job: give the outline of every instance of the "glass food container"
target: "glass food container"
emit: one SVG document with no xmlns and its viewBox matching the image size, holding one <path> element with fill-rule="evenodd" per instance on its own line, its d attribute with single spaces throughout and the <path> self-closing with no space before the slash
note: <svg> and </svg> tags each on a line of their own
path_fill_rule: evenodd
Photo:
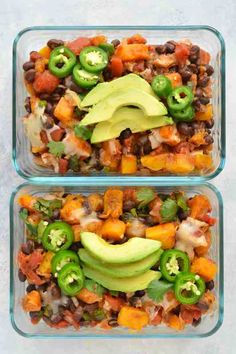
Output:
<svg viewBox="0 0 236 354">
<path fill-rule="evenodd" d="M 79 186 L 75 184 L 62 184 L 57 186 L 55 184 L 24 184 L 18 187 L 13 193 L 11 197 L 10 208 L 10 315 L 12 324 L 15 330 L 20 334 L 26 337 L 30 337 L 45 338 L 45 337 L 80 338 L 90 337 L 97 338 L 123 338 L 128 337 L 149 338 L 164 338 L 168 337 L 179 338 L 206 337 L 211 335 L 217 331 L 221 325 L 223 320 L 223 311 L 224 307 L 223 302 L 224 291 L 223 268 L 223 205 L 221 196 L 218 190 L 210 184 L 196 185 L 184 185 L 171 183 L 168 185 L 158 183 L 150 185 L 160 193 L 167 193 L 177 190 L 181 190 L 185 192 L 190 196 L 196 194 L 203 194 L 207 196 L 211 202 L 213 211 L 213 215 L 217 220 L 216 224 L 212 227 L 212 245 L 210 249 L 210 257 L 216 262 L 218 270 L 215 282 L 214 293 L 216 297 L 216 308 L 214 312 L 203 317 L 201 324 L 197 327 L 188 326 L 181 332 L 177 332 L 170 328 L 164 325 L 154 326 L 149 326 L 138 332 L 132 332 L 128 329 L 116 327 L 108 331 L 94 327 L 87 328 L 83 327 L 78 331 L 72 328 L 58 329 L 48 327 L 43 321 L 36 325 L 31 324 L 29 317 L 23 310 L 21 304 L 21 300 L 25 292 L 26 284 L 19 281 L 18 276 L 18 270 L 16 260 L 18 251 L 21 243 L 25 242 L 25 227 L 23 221 L 19 216 L 19 206 L 17 202 L 20 195 L 25 194 L 42 195 L 53 191 L 64 190 L 65 193 L 78 193 L 89 194 L 95 192 L 102 192 L 107 188 L 103 186 Z M 124 188 L 139 184 L 128 183 Z"/>
<path fill-rule="evenodd" d="M 22 65 L 27 59 L 31 50 L 39 50 L 50 38 L 61 38 L 64 40 L 71 40 L 79 36 L 90 37 L 100 34 L 104 34 L 110 40 L 117 38 L 121 38 L 128 37 L 135 33 L 140 33 L 147 39 L 148 43 L 163 43 L 170 39 L 177 40 L 186 38 L 208 51 L 211 56 L 211 63 L 215 70 L 213 78 L 212 95 L 212 100 L 215 123 L 213 131 L 214 144 L 212 154 L 214 166 L 213 170 L 205 174 L 196 173 L 191 175 L 158 175 L 142 176 L 142 181 L 149 183 L 166 180 L 171 181 L 185 181 L 202 182 L 213 178 L 222 171 L 224 165 L 225 155 L 225 54 L 224 41 L 220 33 L 212 27 L 204 26 L 168 26 L 164 27 L 152 26 L 84 26 L 74 26 L 68 27 L 64 26 L 52 27 L 33 27 L 22 30 L 17 36 L 14 42 L 13 49 L 13 159 L 16 170 L 23 177 L 31 181 L 41 181 L 46 178 L 48 179 L 52 178 L 55 183 L 66 180 L 83 182 L 96 180 L 96 183 L 107 183 L 113 181 L 118 177 L 126 181 L 137 182 L 141 177 L 137 175 L 131 175 L 127 176 L 116 173 L 94 172 L 86 175 L 69 173 L 64 176 L 60 176 L 52 170 L 41 167 L 34 163 L 28 139 L 23 130 L 22 118 L 25 114 L 24 104 L 24 100 L 27 94 L 24 86 Z"/>
</svg>

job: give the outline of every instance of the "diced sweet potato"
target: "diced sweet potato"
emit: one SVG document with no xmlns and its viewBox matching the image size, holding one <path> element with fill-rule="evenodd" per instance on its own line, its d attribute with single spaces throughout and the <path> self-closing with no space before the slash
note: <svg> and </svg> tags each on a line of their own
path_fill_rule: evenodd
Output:
<svg viewBox="0 0 236 354">
<path fill-rule="evenodd" d="M 194 156 L 194 160 L 195 168 L 199 170 L 206 170 L 210 169 L 213 165 L 212 157 L 210 155 L 202 154 L 195 154 Z"/>
<path fill-rule="evenodd" d="M 88 196 L 88 200 L 89 206 L 91 210 L 96 212 L 104 210 L 103 209 L 103 199 L 101 195 L 97 193 L 93 193 Z"/>
<path fill-rule="evenodd" d="M 47 59 L 49 59 L 51 53 L 51 49 L 47 46 L 44 47 L 39 50 L 39 54 L 43 57 Z"/>
<path fill-rule="evenodd" d="M 121 58 L 123 62 L 124 61 L 128 61 L 145 60 L 149 58 L 148 46 L 145 44 L 122 44 L 118 46 L 115 52 L 115 54 L 116 56 Z"/>
<path fill-rule="evenodd" d="M 103 224 L 101 230 L 101 234 L 103 238 L 111 240 L 121 240 L 124 236 L 125 231 L 126 227 L 126 224 L 122 221 L 116 218 L 108 218 Z"/>
<path fill-rule="evenodd" d="M 25 295 L 22 301 L 22 304 L 23 308 L 26 312 L 39 311 L 41 310 L 41 305 L 42 307 L 40 294 L 38 291 L 34 290 Z"/>
<path fill-rule="evenodd" d="M 185 326 L 184 322 L 181 318 L 174 314 L 170 314 L 168 317 L 168 319 L 166 323 L 167 325 L 168 326 L 178 331 L 179 331 L 183 330 Z"/>
<path fill-rule="evenodd" d="M 212 208 L 209 199 L 204 195 L 197 195 L 192 198 L 188 200 L 188 206 L 190 207 L 191 211 L 190 216 L 197 219 L 200 218 L 210 212 L 211 212 Z"/>
<path fill-rule="evenodd" d="M 74 224 L 76 225 L 72 225 L 72 229 L 74 234 L 74 242 L 79 242 L 80 240 L 81 226 L 78 224 Z"/>
<path fill-rule="evenodd" d="M 196 112 L 195 117 L 196 120 L 201 121 L 208 121 L 212 119 L 213 115 L 213 111 L 212 104 L 209 104 L 205 106 L 205 110 L 202 112 L 203 111 Z"/>
<path fill-rule="evenodd" d="M 54 253 L 50 251 L 49 251 L 45 253 L 42 261 L 40 265 L 37 270 L 37 274 L 38 274 L 47 278 L 49 278 L 51 275 L 51 261 L 54 255 Z"/>
<path fill-rule="evenodd" d="M 168 157 L 166 164 L 166 167 L 167 171 L 176 174 L 188 174 L 194 170 L 194 159 L 192 156 L 185 154 L 169 154 Z"/>
<path fill-rule="evenodd" d="M 63 207 L 60 211 L 60 215 L 62 219 L 63 220 L 71 224 L 78 224 L 80 221 L 81 216 L 85 215 L 84 214 L 84 209 L 82 206 L 82 202 L 79 197 L 77 200 L 77 198 L 75 199 L 67 200 Z"/>
<path fill-rule="evenodd" d="M 73 120 L 74 116 L 74 107 L 69 100 L 68 101 L 65 97 L 61 97 L 61 98 L 56 107 L 54 111 L 54 116 L 64 124 L 66 125 Z"/>
<path fill-rule="evenodd" d="M 102 297 L 98 296 L 97 294 L 93 292 L 88 290 L 87 288 L 84 288 L 75 296 L 79 297 L 77 298 L 88 304 L 93 304 L 93 303 L 101 301 Z"/>
<path fill-rule="evenodd" d="M 99 216 L 102 218 L 108 218 L 109 216 L 115 218 L 119 218 L 121 215 L 123 211 L 123 191 L 118 189 L 112 189 L 110 188 L 105 192 L 104 197 L 104 211 L 102 215 Z"/>
<path fill-rule="evenodd" d="M 170 73 L 164 74 L 166 77 L 170 79 L 173 89 L 174 88 L 181 86 L 182 86 L 183 82 L 182 84 L 182 77 L 179 73 L 175 72 L 174 73 Z"/>
<path fill-rule="evenodd" d="M 217 271 L 217 267 L 215 263 L 211 260 L 204 257 L 200 257 L 194 259 L 191 265 L 191 272 L 195 273 L 202 277 L 207 282 L 214 279 L 215 276 Z"/>
<path fill-rule="evenodd" d="M 98 35 L 94 37 L 93 37 L 89 40 L 91 40 L 91 45 L 95 46 L 99 46 L 100 44 L 105 43 L 107 42 L 107 38 L 103 35 Z"/>
<path fill-rule="evenodd" d="M 175 244 L 175 240 L 176 226 L 174 223 L 164 223 L 166 224 L 162 224 L 147 228 L 146 231 L 146 238 L 160 241 L 162 244 L 161 248 L 165 249 L 169 249 L 173 248 Z"/>
<path fill-rule="evenodd" d="M 35 210 L 34 209 L 33 207 L 34 205 L 37 200 L 37 198 L 27 194 L 23 194 L 25 195 L 21 195 L 18 199 L 18 204 L 23 208 L 25 208 L 31 211 Z"/>
<path fill-rule="evenodd" d="M 118 315 L 118 324 L 121 326 L 127 327 L 134 330 L 140 330 L 145 326 L 147 325 L 149 321 L 149 317 L 147 313 L 143 310 L 138 308 L 127 306 L 123 306 L 120 311 Z"/>
<path fill-rule="evenodd" d="M 43 57 L 38 59 L 37 59 L 35 63 L 35 68 L 36 72 L 43 73 L 45 71 L 46 65 L 48 62 L 49 61 L 45 58 Z"/>
<path fill-rule="evenodd" d="M 202 145 L 206 145 L 205 138 L 207 134 L 204 130 L 202 130 L 197 132 L 189 139 L 189 142 L 194 144 L 194 145 L 198 147 Z"/>
<path fill-rule="evenodd" d="M 124 174 L 132 174 L 136 173 L 137 169 L 137 157 L 134 155 L 122 155 L 121 164 L 121 173 Z"/>
<path fill-rule="evenodd" d="M 137 45 L 137 43 L 141 44 L 145 44 L 147 41 L 143 36 L 137 33 L 138 34 L 135 34 L 132 36 L 128 38 L 127 37 L 127 42 L 128 44 L 132 44 L 136 43 Z"/>
<path fill-rule="evenodd" d="M 141 162 L 143 166 L 148 168 L 153 171 L 159 171 L 166 168 L 166 164 L 168 156 L 168 154 L 162 154 L 158 155 L 148 155 L 141 157 Z"/>
</svg>

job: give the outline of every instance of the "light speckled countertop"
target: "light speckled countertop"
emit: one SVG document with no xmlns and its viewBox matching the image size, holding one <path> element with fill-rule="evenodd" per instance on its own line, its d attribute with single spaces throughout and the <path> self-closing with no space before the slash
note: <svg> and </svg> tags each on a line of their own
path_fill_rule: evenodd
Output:
<svg viewBox="0 0 236 354">
<path fill-rule="evenodd" d="M 58 354 L 68 352 L 93 354 L 97 353 L 148 354 L 157 353 L 164 354 L 168 353 L 199 354 L 236 354 L 236 293 L 235 289 L 236 269 L 236 228 L 234 224 L 236 215 L 236 165 L 235 108 L 236 76 L 236 37 L 235 33 L 236 13 L 236 2 L 232 0 L 193 1 L 189 0 L 176 1 L 166 0 L 147 0 L 142 2 L 133 0 L 99 0 L 95 1 L 87 0 L 78 1 L 74 0 L 67 1 L 57 0 L 50 1 L 46 0 L 2 0 L 0 12 L 0 105 L 1 109 L 0 150 L 0 197 L 1 201 L 0 212 L 0 269 L 1 273 L 0 290 L 0 354 L 37 354 L 42 353 L 47 354 L 53 351 Z M 223 327 L 214 335 L 206 339 L 196 340 L 157 340 L 153 339 L 133 340 L 49 340 L 28 340 L 15 333 L 10 324 L 8 311 L 9 301 L 9 234 L 8 207 L 10 194 L 13 188 L 24 181 L 16 174 L 11 163 L 11 98 L 12 94 L 11 79 L 12 42 L 17 33 L 23 28 L 34 25 L 104 25 L 166 25 L 207 24 L 217 28 L 226 40 L 227 60 L 227 162 L 223 173 L 212 182 L 221 190 L 224 199 L 225 223 L 225 312 Z"/>
</svg>

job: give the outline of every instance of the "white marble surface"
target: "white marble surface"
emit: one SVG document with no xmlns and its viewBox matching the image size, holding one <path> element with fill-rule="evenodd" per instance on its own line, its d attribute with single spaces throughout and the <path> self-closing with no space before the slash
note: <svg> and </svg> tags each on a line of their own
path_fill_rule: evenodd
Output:
<svg viewBox="0 0 236 354">
<path fill-rule="evenodd" d="M 213 354 L 236 354 L 236 294 L 235 290 L 236 268 L 236 228 L 235 224 L 236 198 L 236 149 L 235 130 L 236 56 L 236 37 L 235 33 L 236 13 L 236 2 L 232 0 L 200 0 L 196 1 L 188 0 L 180 1 L 172 0 L 147 0 L 143 1 L 133 0 L 99 0 L 95 1 L 87 0 L 53 0 L 1 0 L 0 11 L 0 114 L 0 180 L 0 282 L 0 354 L 35 354 L 42 353 L 47 354 L 53 351 L 58 354 L 68 352 L 93 354 L 98 353 L 150 354 L 154 353 Z M 157 340 L 153 339 L 135 340 L 56 340 L 28 340 L 15 333 L 10 324 L 8 311 L 9 301 L 9 238 L 8 207 L 10 194 L 13 188 L 24 181 L 16 173 L 11 163 L 11 76 L 12 42 L 18 31 L 25 27 L 35 25 L 102 25 L 100 24 L 164 25 L 207 24 L 215 27 L 221 31 L 226 41 L 227 55 L 227 160 L 224 172 L 212 182 L 222 191 L 225 207 L 225 313 L 224 324 L 218 332 L 210 338 L 198 340 Z"/>
</svg>

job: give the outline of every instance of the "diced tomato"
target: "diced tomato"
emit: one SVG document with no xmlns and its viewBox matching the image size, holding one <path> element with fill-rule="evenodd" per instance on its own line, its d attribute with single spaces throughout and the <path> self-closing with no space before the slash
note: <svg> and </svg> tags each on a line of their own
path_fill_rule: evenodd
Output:
<svg viewBox="0 0 236 354">
<path fill-rule="evenodd" d="M 119 57 L 113 56 L 110 61 L 110 69 L 113 77 L 120 77 L 122 75 L 124 68 L 124 66 L 122 61 Z"/>
<path fill-rule="evenodd" d="M 203 221 L 207 223 L 211 226 L 215 225 L 216 221 L 216 218 L 213 218 L 206 214 L 207 215 L 204 215 L 200 217 L 199 216 L 199 220 Z"/>
<path fill-rule="evenodd" d="M 175 55 L 178 62 L 180 66 L 184 66 L 188 57 L 190 52 L 188 47 L 184 44 L 180 43 L 177 43 L 175 49 Z"/>
<path fill-rule="evenodd" d="M 46 93 L 51 94 L 56 88 L 59 84 L 59 79 L 55 76 L 51 74 L 48 70 L 47 70 L 42 73 L 37 73 L 36 78 L 33 84 L 33 86 L 34 90 L 38 93 Z"/>
<path fill-rule="evenodd" d="M 211 58 L 209 53 L 205 51 L 202 49 L 200 49 L 200 54 L 198 62 L 198 64 L 202 65 L 206 65 L 209 64 Z"/>
<path fill-rule="evenodd" d="M 48 323 L 48 324 L 50 327 L 59 329 L 61 328 L 65 328 L 71 325 L 67 322 L 68 321 L 62 320 L 57 323 Z"/>
<path fill-rule="evenodd" d="M 21 250 L 18 255 L 18 260 L 19 268 L 21 269 L 22 273 L 26 276 L 29 283 L 32 283 L 38 285 L 42 285 L 47 280 L 42 279 L 36 274 L 36 270 L 43 260 L 44 256 L 44 252 L 41 251 L 43 250 L 35 250 L 29 255 L 25 255 Z"/>
<path fill-rule="evenodd" d="M 41 130 L 40 134 L 40 138 L 42 142 L 43 142 L 46 146 L 49 142 L 46 131 L 45 130 Z"/>
<path fill-rule="evenodd" d="M 53 140 L 57 142 L 61 141 L 62 137 L 64 136 L 65 130 L 61 128 L 57 129 L 51 132 L 50 135 L 52 139 Z"/>
<path fill-rule="evenodd" d="M 66 46 L 73 52 L 77 55 L 79 55 L 82 49 L 86 47 L 91 45 L 91 40 L 88 38 L 84 37 L 80 37 L 72 41 L 67 43 Z"/>
<path fill-rule="evenodd" d="M 69 163 L 68 160 L 61 158 L 59 160 L 59 173 L 64 174 L 68 171 L 68 167 Z"/>
<path fill-rule="evenodd" d="M 107 301 L 111 308 L 111 310 L 115 311 L 116 312 L 120 311 L 121 307 L 125 304 L 124 303 L 123 299 L 116 297 L 114 297 L 108 294 L 106 294 L 105 296 L 104 294 L 105 301 Z"/>
<path fill-rule="evenodd" d="M 181 305 L 181 308 L 180 315 L 183 320 L 186 324 L 192 324 L 192 323 L 194 319 L 197 320 L 201 317 L 201 311 L 197 306 L 191 305 L 192 306 L 185 305 Z"/>
</svg>

